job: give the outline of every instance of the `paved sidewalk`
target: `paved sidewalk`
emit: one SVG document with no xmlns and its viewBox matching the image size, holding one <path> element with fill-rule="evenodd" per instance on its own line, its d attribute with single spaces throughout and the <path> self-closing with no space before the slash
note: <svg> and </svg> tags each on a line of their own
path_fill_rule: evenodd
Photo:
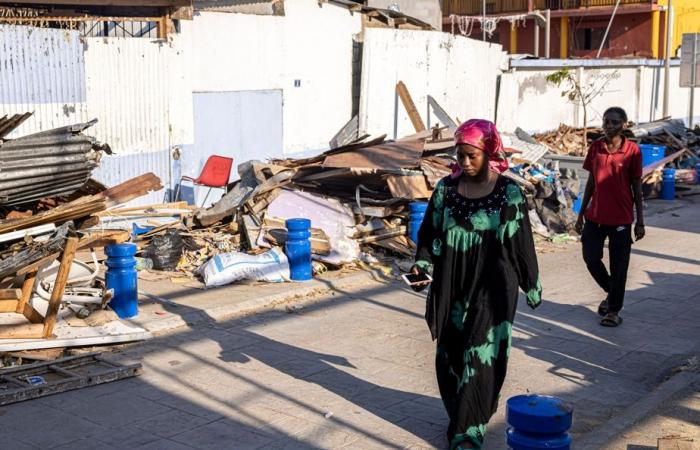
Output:
<svg viewBox="0 0 700 450">
<path fill-rule="evenodd" d="M 281 308 L 267 313 L 218 321 L 201 319 L 205 315 L 195 302 L 167 310 L 174 315 L 201 318 L 192 324 L 142 344 L 126 347 L 115 357 L 143 362 L 144 374 L 137 378 L 0 408 L 0 432 L 3 436 L 2 448 L 23 449 L 215 449 L 444 448 L 446 419 L 439 397 L 433 370 L 433 346 L 423 319 L 424 297 L 407 290 L 401 284 L 377 283 L 337 287 L 333 295 L 317 297 L 293 314 Z M 700 315 L 700 208 L 694 205 L 648 219 L 648 237 L 635 246 L 624 323 L 618 330 L 599 327 L 595 309 L 602 296 L 584 269 L 577 244 L 562 252 L 543 254 L 540 259 L 546 302 L 536 312 L 522 307 L 516 319 L 513 351 L 502 399 L 528 392 L 557 395 L 575 404 L 574 436 L 578 442 L 657 390 L 661 382 L 699 350 L 697 319 Z M 492 421 L 485 450 L 504 449 L 504 410 L 502 406 Z M 685 407 L 698 404 L 691 400 L 672 400 Z"/>
</svg>

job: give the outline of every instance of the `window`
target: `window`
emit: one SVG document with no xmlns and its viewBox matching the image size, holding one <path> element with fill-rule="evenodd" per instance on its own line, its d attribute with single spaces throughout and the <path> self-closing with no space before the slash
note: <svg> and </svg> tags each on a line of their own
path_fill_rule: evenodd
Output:
<svg viewBox="0 0 700 450">
<path fill-rule="evenodd" d="M 575 37 L 576 50 L 595 50 L 599 49 L 605 34 L 605 28 L 581 28 L 576 30 Z M 607 39 L 603 48 L 609 48 L 609 41 Z"/>
</svg>

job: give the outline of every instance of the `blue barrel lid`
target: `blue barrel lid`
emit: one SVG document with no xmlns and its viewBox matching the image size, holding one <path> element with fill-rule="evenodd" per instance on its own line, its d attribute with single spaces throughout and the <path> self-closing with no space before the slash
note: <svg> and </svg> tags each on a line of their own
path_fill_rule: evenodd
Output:
<svg viewBox="0 0 700 450">
<path fill-rule="evenodd" d="M 569 450 L 572 442 L 572 437 L 567 433 L 548 436 L 533 434 L 523 433 L 511 428 L 507 430 L 507 444 L 510 448 L 520 450 L 540 450 L 544 449 L 551 450 Z"/>
<path fill-rule="evenodd" d="M 110 245 L 105 248 L 105 252 L 108 257 L 133 257 L 136 253 L 138 249 L 136 245 L 132 243 L 122 243 L 120 244 L 116 244 Z"/>
<path fill-rule="evenodd" d="M 311 223 L 310 219 L 302 218 L 293 218 L 286 220 L 285 225 L 287 229 L 296 230 L 305 230 L 311 228 Z"/>
<path fill-rule="evenodd" d="M 675 175 L 676 169 L 674 168 L 664 168 L 663 170 L 663 174 L 674 175 Z"/>
<path fill-rule="evenodd" d="M 571 427 L 573 414 L 573 406 L 556 397 L 539 395 L 521 395 L 510 398 L 507 402 L 507 422 L 516 429 L 523 432 L 556 434 L 565 432 Z"/>
</svg>

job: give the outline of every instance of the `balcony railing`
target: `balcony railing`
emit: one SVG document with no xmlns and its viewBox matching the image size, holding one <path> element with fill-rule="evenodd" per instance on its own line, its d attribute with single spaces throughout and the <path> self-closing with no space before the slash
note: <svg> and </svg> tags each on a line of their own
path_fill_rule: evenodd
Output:
<svg viewBox="0 0 700 450">
<path fill-rule="evenodd" d="M 548 9 L 552 10 L 585 8 L 594 7 L 612 7 L 616 4 L 616 0 L 532 0 L 533 9 L 543 10 Z M 483 14 L 483 0 L 444 0 L 443 5 L 443 15 L 448 16 L 453 14 L 460 15 L 479 15 Z M 486 14 L 522 13 L 528 11 L 530 0 L 486 0 Z M 628 5 L 651 4 L 656 2 L 656 0 L 621 0 L 620 5 Z"/>
</svg>

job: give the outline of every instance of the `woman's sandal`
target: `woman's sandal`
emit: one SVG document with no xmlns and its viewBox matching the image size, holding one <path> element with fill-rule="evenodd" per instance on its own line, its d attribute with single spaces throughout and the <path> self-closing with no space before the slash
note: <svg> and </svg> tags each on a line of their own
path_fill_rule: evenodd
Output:
<svg viewBox="0 0 700 450">
<path fill-rule="evenodd" d="M 616 327 L 620 325 L 622 323 L 623 319 L 618 314 L 614 313 L 607 313 L 603 318 L 600 323 L 602 326 L 609 327 Z"/>
</svg>

